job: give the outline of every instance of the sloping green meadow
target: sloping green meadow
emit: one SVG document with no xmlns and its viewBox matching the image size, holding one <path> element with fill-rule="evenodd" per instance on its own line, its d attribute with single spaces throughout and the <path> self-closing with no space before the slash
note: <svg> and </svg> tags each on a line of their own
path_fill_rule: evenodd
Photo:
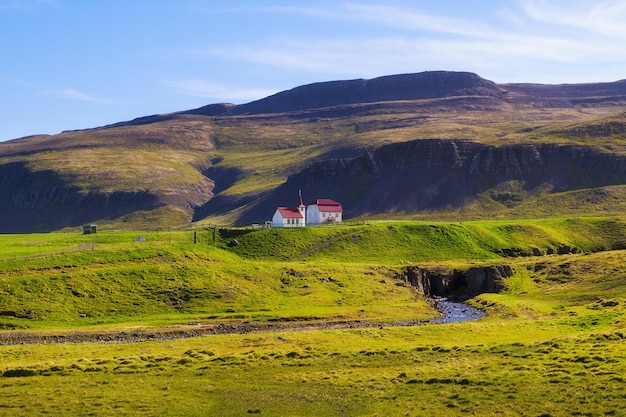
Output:
<svg viewBox="0 0 626 417">
<path fill-rule="evenodd" d="M 291 230 L 198 230 L 194 231 L 137 233 L 106 232 L 88 236 L 69 233 L 31 236 L 0 236 L 0 323 L 4 329 L 0 335 L 66 335 L 75 332 L 132 332 L 137 329 L 184 328 L 217 323 L 290 323 L 289 329 L 214 335 L 182 339 L 105 343 L 20 344 L 0 346 L 0 415 L 239 416 L 417 416 L 490 415 L 519 416 L 623 415 L 626 404 L 626 253 L 623 249 L 625 222 L 615 218 L 578 218 L 552 220 L 445 223 L 391 222 Z M 395 275 L 408 264 L 454 269 L 493 264 L 509 264 L 514 271 L 502 293 L 478 295 L 469 302 L 489 312 L 485 319 L 463 323 L 398 326 L 396 322 L 431 318 L 437 315 L 430 303 Z M 305 329 L 299 323 L 358 321 L 376 324 L 368 327 Z"/>
<path fill-rule="evenodd" d="M 361 223 L 350 226 L 334 226 L 300 229 L 223 230 L 220 235 L 223 241 L 237 240 L 239 244 L 228 249 L 248 259 L 312 260 L 321 261 L 361 262 L 383 264 L 397 264 L 403 261 L 417 262 L 496 259 L 508 254 L 522 256 L 563 252 L 567 248 L 576 252 L 592 252 L 626 248 L 626 222 L 617 218 L 572 218 L 563 219 L 451 222 L 418 222 L 398 221 Z"/>
</svg>

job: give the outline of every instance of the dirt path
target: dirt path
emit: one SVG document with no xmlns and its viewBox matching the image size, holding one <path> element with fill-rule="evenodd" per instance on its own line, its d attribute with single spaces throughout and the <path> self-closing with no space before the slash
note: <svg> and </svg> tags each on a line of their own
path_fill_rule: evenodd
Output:
<svg viewBox="0 0 626 417">
<path fill-rule="evenodd" d="M 409 326 L 417 326 L 429 324 L 442 324 L 470 320 L 474 320 L 484 317 L 484 312 L 463 304 L 450 302 L 446 300 L 434 300 L 438 309 L 441 313 L 441 317 L 429 320 L 413 320 L 390 322 L 378 322 L 357 320 L 349 321 L 282 322 L 264 323 L 237 322 L 233 323 L 205 324 L 173 326 L 155 329 L 114 330 L 100 331 L 71 331 L 54 334 L 48 333 L 16 330 L 0 332 L 0 346 L 31 344 L 95 343 L 134 343 L 138 342 L 174 340 L 213 335 L 282 332 L 313 330 L 325 330 L 361 328 Z"/>
<path fill-rule="evenodd" d="M 286 331 L 293 331 L 339 329 L 373 327 L 408 326 L 422 325 L 427 324 L 429 320 L 415 320 L 413 321 L 386 323 L 379 323 L 363 321 L 338 321 L 299 323 L 288 322 L 276 323 L 231 323 L 188 325 L 175 326 L 155 329 L 118 330 L 96 331 L 71 331 L 53 334 L 40 332 L 20 331 L 8 331 L 0 333 L 0 346 L 28 344 L 95 343 L 128 343 L 184 339 L 209 335 L 263 333 Z"/>
<path fill-rule="evenodd" d="M 354 239 L 358 239 L 357 235 L 353 233 L 348 233 L 350 234 L 341 235 L 327 240 L 311 248 L 310 248 L 296 256 L 291 259 L 299 259 L 309 255 L 330 245 L 333 243 L 346 238 L 351 237 Z"/>
</svg>

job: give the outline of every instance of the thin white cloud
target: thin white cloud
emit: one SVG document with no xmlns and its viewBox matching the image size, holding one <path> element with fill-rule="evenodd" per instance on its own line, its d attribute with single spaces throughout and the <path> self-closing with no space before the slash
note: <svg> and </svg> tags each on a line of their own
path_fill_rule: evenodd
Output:
<svg viewBox="0 0 626 417">
<path fill-rule="evenodd" d="M 112 103 L 112 101 L 105 99 L 71 88 L 51 88 L 47 87 L 27 81 L 14 79 L 10 81 L 16 84 L 22 85 L 37 92 L 39 94 L 50 97 L 54 97 L 66 100 L 85 101 L 93 103 Z"/>
<path fill-rule="evenodd" d="M 521 2 L 522 9 L 529 19 L 538 22 L 569 27 L 602 35 L 626 38 L 626 27 L 624 23 L 626 19 L 626 2 L 622 0 L 586 1 L 566 0 L 556 1 L 534 0 L 525 0 Z"/>
<path fill-rule="evenodd" d="M 355 72 L 354 65 L 363 58 L 363 43 L 350 40 L 323 40 L 276 40 L 266 46 L 259 48 L 244 46 L 225 48 L 214 48 L 204 51 L 203 53 L 229 59 L 240 60 L 258 64 L 288 69 L 303 70 L 309 72 L 332 73 L 350 74 Z"/>
<path fill-rule="evenodd" d="M 202 80 L 194 79 L 181 80 L 165 81 L 165 84 L 183 94 L 193 96 L 218 100 L 234 101 L 239 102 L 246 102 L 262 98 L 268 96 L 277 92 L 277 90 L 226 86 Z"/>
<path fill-rule="evenodd" d="M 50 90 L 46 91 L 47 94 L 53 96 L 64 99 L 82 101 L 97 103 L 105 103 L 109 101 L 72 89 L 62 89 L 60 90 Z"/>
<path fill-rule="evenodd" d="M 483 37 L 495 33 L 497 29 L 481 22 L 457 18 L 445 17 L 421 12 L 411 9 L 378 4 L 344 3 L 337 3 L 330 7 L 326 5 L 323 9 L 309 6 L 267 6 L 223 9 L 222 12 L 245 13 L 275 13 L 295 15 L 327 20 L 344 21 L 358 21 L 392 28 L 396 30 L 421 31 L 432 31 L 467 36 Z M 217 12 L 213 8 L 210 12 Z"/>
<path fill-rule="evenodd" d="M 70 88 L 64 89 L 53 89 L 42 86 L 41 85 L 21 80 L 11 80 L 13 83 L 25 86 L 36 91 L 39 94 L 62 99 L 71 100 L 82 101 L 96 103 L 111 103 L 111 101 Z"/>
<path fill-rule="evenodd" d="M 421 12 L 410 9 L 388 6 L 378 5 L 348 4 L 345 6 L 346 18 L 357 19 L 375 24 L 387 26 L 396 30 L 403 30 L 413 32 L 431 32 L 480 38 L 505 35 L 502 31 L 480 21 L 440 16 Z"/>
<path fill-rule="evenodd" d="M 518 68 L 508 69 L 510 73 L 540 73 L 538 68 L 563 65 L 563 72 L 577 71 L 586 78 L 590 62 L 603 62 L 613 73 L 620 64 L 626 65 L 626 50 L 623 46 L 623 39 L 626 35 L 626 1 L 534 0 L 519 0 L 506 6 L 496 5 L 489 16 L 467 18 L 451 17 L 422 12 L 418 7 L 399 7 L 377 4 L 346 3 L 321 10 L 309 7 L 258 8 L 251 11 L 301 14 L 322 19 L 342 20 L 389 28 L 384 36 L 372 35 L 367 38 L 352 38 L 345 34 L 333 36 L 331 31 L 316 38 L 286 38 L 274 37 L 260 40 L 259 45 L 231 45 L 206 49 L 200 53 L 228 60 L 234 60 L 284 69 L 349 76 L 365 76 L 431 69 L 465 69 L 484 74 L 495 68 L 505 69 L 507 65 Z"/>
<path fill-rule="evenodd" d="M 503 65 L 536 66 L 540 63 L 561 63 L 565 65 L 574 65 L 591 60 L 598 61 L 609 55 L 614 60 L 626 62 L 626 49 L 617 49 L 611 44 L 598 44 L 592 40 L 564 38 L 516 33 L 512 33 L 506 37 L 481 38 L 424 36 L 403 36 L 357 40 L 350 39 L 284 40 L 276 39 L 260 48 L 243 47 L 215 48 L 203 52 L 224 59 L 241 61 L 284 69 L 355 77 L 380 75 L 402 71 L 410 72 L 429 69 L 465 69 L 483 73 L 482 68 L 491 68 L 499 62 Z"/>
</svg>

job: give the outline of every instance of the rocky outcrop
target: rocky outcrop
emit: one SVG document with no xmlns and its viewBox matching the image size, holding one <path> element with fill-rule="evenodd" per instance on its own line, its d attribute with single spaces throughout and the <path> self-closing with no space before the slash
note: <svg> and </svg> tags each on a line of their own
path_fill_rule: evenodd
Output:
<svg viewBox="0 0 626 417">
<path fill-rule="evenodd" d="M 438 271 L 416 266 L 405 267 L 399 277 L 409 283 L 420 292 L 429 297 L 445 297 L 459 301 L 463 301 L 483 293 L 499 293 L 504 287 L 503 280 L 513 275 L 512 269 L 507 265 L 498 265 L 485 267 L 473 267 L 465 271 Z"/>
<path fill-rule="evenodd" d="M 262 221 L 272 216 L 276 201 L 290 201 L 300 190 L 307 196 L 323 196 L 341 201 L 345 209 L 344 216 L 348 218 L 368 213 L 397 212 L 412 212 L 457 207 L 476 198 L 480 193 L 504 187 L 508 182 L 515 181 L 525 194 L 548 191 L 555 192 L 606 186 L 626 183 L 626 156 L 584 146 L 551 144 L 524 144 L 493 146 L 467 140 L 450 140 L 432 139 L 390 144 L 351 159 L 335 159 L 317 163 L 293 176 L 253 207 L 254 211 L 242 217 L 242 221 Z M 501 193 L 493 199 L 505 203 L 516 195 Z"/>
<path fill-rule="evenodd" d="M 427 296 L 442 296 L 451 294 L 457 289 L 461 287 L 463 282 L 462 277 L 456 271 L 453 273 L 447 272 L 435 271 L 415 266 L 405 267 L 402 273 L 402 278 L 423 294 Z"/>
<path fill-rule="evenodd" d="M 472 297 L 482 293 L 499 293 L 504 287 L 503 279 L 512 276 L 513 272 L 510 266 L 506 265 L 497 265 L 499 266 L 483 267 L 474 267 L 467 270 L 463 275 L 463 277 L 467 286 L 467 296 Z"/>
</svg>

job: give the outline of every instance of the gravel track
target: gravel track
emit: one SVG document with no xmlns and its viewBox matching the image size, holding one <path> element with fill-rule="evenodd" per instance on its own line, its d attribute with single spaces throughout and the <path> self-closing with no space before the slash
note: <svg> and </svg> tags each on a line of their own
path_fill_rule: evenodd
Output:
<svg viewBox="0 0 626 417">
<path fill-rule="evenodd" d="M 357 320 L 351 321 L 274 322 L 270 323 L 258 323 L 244 322 L 209 324 L 193 324 L 167 327 L 155 329 L 114 330 L 94 331 L 71 331 L 55 333 L 14 330 L 0 332 L 0 346 L 35 344 L 92 343 L 134 343 L 138 342 L 175 340 L 212 335 L 262 333 L 290 331 L 325 330 L 360 328 L 410 326 L 417 326 L 429 324 L 440 324 L 470 320 L 474 320 L 484 317 L 484 313 L 465 304 L 455 303 L 445 300 L 433 300 L 441 313 L 441 317 L 430 320 L 412 320 L 392 322 L 378 322 Z"/>
<path fill-rule="evenodd" d="M 137 342 L 174 340 L 213 335 L 260 333 L 266 333 L 284 331 L 324 330 L 372 327 L 407 326 L 424 325 L 430 321 L 412 321 L 388 323 L 380 323 L 361 321 L 341 321 L 298 323 L 289 322 L 275 323 L 223 323 L 212 325 L 192 325 L 165 327 L 153 330 L 149 329 L 97 331 L 74 331 L 51 334 L 46 333 L 23 331 L 8 331 L 0 333 L 0 345 L 47 344 L 80 343 L 133 343 Z"/>
</svg>

